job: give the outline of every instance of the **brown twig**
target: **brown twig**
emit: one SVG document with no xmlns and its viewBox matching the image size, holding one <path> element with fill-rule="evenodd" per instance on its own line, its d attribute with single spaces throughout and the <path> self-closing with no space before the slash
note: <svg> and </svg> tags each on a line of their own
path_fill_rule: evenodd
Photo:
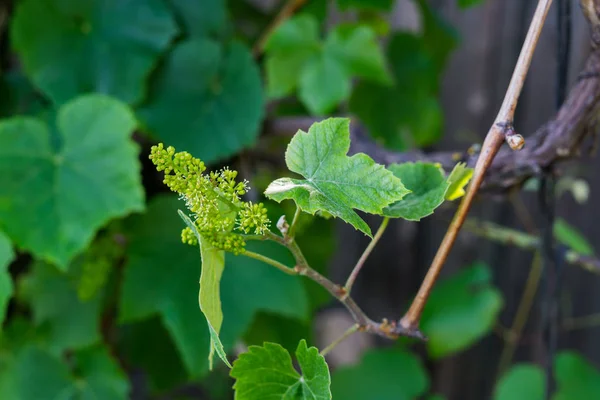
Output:
<svg viewBox="0 0 600 400">
<path fill-rule="evenodd" d="M 268 27 L 259 38 L 255 44 L 253 48 L 253 53 L 254 57 L 260 56 L 264 50 L 266 44 L 273 33 L 280 26 L 296 12 L 307 0 L 288 0 L 284 5 Z"/>
<path fill-rule="evenodd" d="M 466 217 L 476 193 L 481 185 L 485 174 L 501 146 L 506 139 L 515 135 L 512 126 L 516 107 L 531 61 L 536 46 L 552 0 L 540 0 L 529 29 L 501 108 L 494 122 L 483 143 L 480 156 L 475 167 L 473 178 L 465 195 L 461 202 L 426 276 L 417 294 L 405 316 L 401 319 L 399 325 L 405 329 L 417 331 L 421 315 L 428 298 Z"/>
</svg>

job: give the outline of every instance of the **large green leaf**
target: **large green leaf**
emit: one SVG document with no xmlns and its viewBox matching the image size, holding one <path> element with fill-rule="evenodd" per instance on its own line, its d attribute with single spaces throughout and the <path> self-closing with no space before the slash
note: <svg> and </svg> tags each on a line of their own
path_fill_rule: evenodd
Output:
<svg viewBox="0 0 600 400">
<path fill-rule="evenodd" d="M 537 365 L 519 364 L 514 366 L 498 381 L 494 396 L 494 400 L 541 400 L 545 399 L 545 372 Z"/>
<path fill-rule="evenodd" d="M 258 135 L 264 111 L 264 103 L 259 70 L 248 49 L 239 42 L 234 42 L 227 46 L 222 46 L 215 41 L 204 38 L 196 38 L 179 43 L 169 55 L 163 67 L 158 71 L 149 100 L 139 111 L 139 115 L 150 132 L 169 145 L 186 150 L 206 163 L 231 156 L 254 143 Z"/>
<path fill-rule="evenodd" d="M 557 384 L 557 390 L 553 397 L 553 400 L 566 400 L 595 399 L 600 398 L 600 371 L 580 355 L 571 351 L 565 351 L 560 353 L 556 356 L 554 364 L 555 376 Z"/>
<path fill-rule="evenodd" d="M 276 30 L 267 43 L 266 48 L 266 66 L 268 93 L 274 99 L 292 94 L 295 88 L 299 88 L 299 97 L 311 113 L 323 115 L 349 97 L 352 78 L 358 77 L 389 84 L 390 78 L 385 63 L 385 59 L 377 42 L 375 33 L 369 26 L 340 24 L 331 31 L 324 41 L 319 38 L 317 19 L 309 14 L 303 14 L 289 20 Z"/>
<path fill-rule="evenodd" d="M 111 357 L 105 348 L 96 346 L 75 353 L 71 361 L 71 366 L 56 356 L 42 349 L 35 347 L 28 347 L 19 352 L 10 371 L 9 372 L 14 380 L 13 384 L 19 400 L 35 400 L 46 399 L 50 400 L 69 399 L 87 399 L 124 400 L 129 398 L 129 383 L 125 375 Z"/>
<path fill-rule="evenodd" d="M 189 373 L 193 375 L 201 375 L 207 371 L 210 339 L 207 323 L 198 306 L 198 280 L 200 273 L 200 259 L 197 248 L 180 243 L 180 232 L 184 225 L 177 215 L 177 209 L 183 205 L 175 196 L 158 196 L 149 205 L 146 215 L 133 217 L 129 224 L 128 235 L 131 241 L 128 251 L 128 262 L 126 266 L 120 308 L 120 321 L 125 322 L 139 321 L 154 315 L 159 315 L 170 334 Z M 221 281 L 221 300 L 224 317 L 220 338 L 226 350 L 230 349 L 250 325 L 256 312 L 263 310 L 295 318 L 308 319 L 308 302 L 301 278 L 286 275 L 272 267 L 247 257 L 228 255 L 225 269 Z M 284 248 L 274 243 L 248 243 L 248 249 L 268 256 L 290 265 L 293 260 Z M 158 227 L 155 221 L 162 221 Z"/>
<path fill-rule="evenodd" d="M 14 255 L 11 243 L 4 233 L 0 231 L 0 332 L 4 321 L 9 300 L 13 293 L 13 285 L 11 276 L 8 270 L 8 266 L 13 259 Z"/>
<path fill-rule="evenodd" d="M 188 35 L 195 36 L 218 35 L 224 30 L 227 20 L 227 15 L 226 0 L 169 0 L 173 6 Z"/>
<path fill-rule="evenodd" d="M 30 271 L 19 283 L 19 290 L 20 298 L 27 301 L 31 306 L 35 323 L 48 329 L 48 341 L 51 350 L 56 351 L 81 348 L 94 344 L 100 340 L 100 315 L 102 307 L 102 298 L 100 292 L 87 301 L 80 300 L 77 293 L 76 278 L 80 266 L 76 263 L 71 266 L 68 274 L 62 273 L 52 266 L 42 262 L 35 262 Z"/>
<path fill-rule="evenodd" d="M 252 346 L 236 360 L 230 374 L 236 380 L 234 387 L 236 400 L 263 400 L 268 398 L 287 400 L 327 400 L 331 398 L 329 370 L 324 358 L 315 347 L 308 348 L 305 340 L 301 340 L 297 348 L 296 355 L 302 374 L 298 373 L 294 368 L 289 353 L 280 345 L 272 343 L 266 343 L 262 346 Z"/>
<path fill-rule="evenodd" d="M 28 117 L 17 117 L 0 121 L 0 174 L 3 178 L 0 188 L 0 225 L 16 245 L 30 251 L 39 257 L 54 263 L 64 270 L 70 260 L 90 243 L 96 230 L 113 218 L 143 209 L 144 192 L 141 184 L 137 145 L 131 140 L 130 136 L 136 124 L 134 116 L 126 106 L 118 101 L 101 95 L 87 95 L 76 99 L 60 108 L 55 121 L 48 126 L 40 120 Z"/>
<path fill-rule="evenodd" d="M 415 163 L 391 164 L 388 168 L 394 175 L 400 179 L 407 189 L 411 191 L 405 198 L 385 208 L 382 215 L 394 218 L 403 218 L 408 220 L 417 221 L 433 213 L 435 209 L 441 205 L 445 200 L 453 182 L 457 181 L 456 177 L 461 171 L 465 171 L 464 164 L 458 164 L 447 179 L 442 168 L 435 164 L 419 162 Z M 460 181 L 464 187 L 468 181 L 468 179 Z M 457 187 L 454 191 L 462 189 Z"/>
<path fill-rule="evenodd" d="M 427 348 L 431 356 L 438 358 L 452 354 L 468 347 L 492 330 L 503 304 L 501 293 L 491 285 L 491 270 L 485 264 L 477 263 L 440 282 L 435 286 L 424 310 L 421 322 L 421 328 L 428 337 Z"/>
<path fill-rule="evenodd" d="M 56 103 L 61 104 L 80 94 L 96 91 L 114 96 L 128 103 L 141 101 L 145 94 L 145 81 L 161 55 L 177 32 L 176 23 L 163 0 L 137 0 L 131 1 L 107 0 L 25 0 L 18 3 L 12 23 L 11 38 L 28 75 L 34 83 Z"/>
<path fill-rule="evenodd" d="M 347 154 L 350 145 L 349 120 L 342 118 L 331 118 L 322 122 L 313 124 L 308 132 L 298 131 L 291 141 L 286 151 L 286 164 L 291 171 L 301 175 L 306 179 L 280 178 L 271 183 L 265 192 L 268 197 L 279 202 L 286 199 L 293 199 L 303 211 L 313 214 L 319 211 L 324 211 L 351 224 L 357 229 L 370 236 L 371 232 L 369 227 L 365 222 L 353 209 L 359 210 L 374 214 L 381 214 L 386 206 L 403 198 L 409 191 L 403 186 L 402 182 L 383 166 L 375 163 L 369 156 L 360 153 L 348 158 Z"/>
<path fill-rule="evenodd" d="M 592 256 L 594 255 L 594 249 L 585 236 L 565 220 L 561 218 L 557 218 L 553 227 L 553 232 L 556 239 L 561 243 L 569 247 L 573 250 L 583 255 Z"/>
<path fill-rule="evenodd" d="M 358 365 L 339 368 L 332 375 L 332 392 L 335 399 L 354 400 L 374 399 L 381 400 L 412 400 L 424 395 L 429 385 L 428 375 L 421 362 L 415 355 L 404 350 L 394 349 L 374 350 L 365 354 Z"/>
<path fill-rule="evenodd" d="M 186 214 L 179 210 L 178 213 L 197 238 L 200 250 L 202 270 L 200 275 L 199 304 L 200 308 L 207 320 L 210 336 L 209 367 L 212 370 L 213 360 L 213 355 L 215 351 L 227 366 L 231 367 L 224 351 L 223 346 L 219 338 L 219 334 L 223 319 L 223 314 L 221 305 L 220 284 L 225 264 L 225 252 L 217 249 L 210 245 L 209 241 L 200 235 L 195 224 Z"/>
</svg>

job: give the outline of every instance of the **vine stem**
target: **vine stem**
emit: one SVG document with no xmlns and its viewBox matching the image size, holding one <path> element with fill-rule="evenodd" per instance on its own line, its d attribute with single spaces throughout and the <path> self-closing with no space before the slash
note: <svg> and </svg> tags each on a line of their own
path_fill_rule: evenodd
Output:
<svg viewBox="0 0 600 400">
<path fill-rule="evenodd" d="M 288 0 L 271 23 L 259 38 L 255 44 L 253 48 L 253 54 L 255 58 L 261 55 L 269 39 L 279 26 L 280 26 L 296 12 L 307 0 Z"/>
<path fill-rule="evenodd" d="M 389 221 L 389 217 L 384 217 L 382 222 L 375 235 L 361 256 L 348 278 L 344 286 L 346 293 L 347 297 L 350 293 L 353 285 L 364 264 L 376 245 L 386 229 L 388 225 Z"/>
<path fill-rule="evenodd" d="M 291 275 L 297 275 L 297 273 L 294 269 L 290 268 L 283 264 L 277 261 L 270 258 L 254 252 L 246 250 L 241 254 L 247 257 L 253 258 L 257 260 L 261 261 L 275 267 L 285 273 Z"/>
<path fill-rule="evenodd" d="M 295 214 L 294 214 L 292 222 L 288 230 L 288 236 L 293 238 L 294 236 L 295 238 L 295 233 L 299 218 L 302 211 L 300 207 L 296 206 Z"/>
<path fill-rule="evenodd" d="M 358 326 L 357 330 L 363 332 L 375 334 L 390 339 L 396 339 L 400 336 L 404 336 L 413 337 L 419 339 L 425 339 L 421 332 L 404 330 L 393 321 L 389 321 L 385 319 L 380 323 L 372 320 L 366 314 L 358 305 L 351 296 L 348 295 L 345 288 L 333 282 L 317 271 L 311 268 L 297 243 L 293 238 L 286 235 L 282 237 L 270 231 L 262 235 L 247 235 L 243 237 L 247 240 L 268 240 L 273 241 L 287 248 L 293 256 L 296 264 L 294 268 L 290 268 L 279 262 L 251 251 L 246 251 L 242 254 L 262 261 L 288 274 L 305 276 L 323 287 L 347 309 Z"/>
<path fill-rule="evenodd" d="M 434 285 L 441 271 L 461 227 L 465 220 L 474 198 L 483 181 L 486 172 L 504 141 L 508 141 L 512 149 L 518 149 L 522 147 L 522 140 L 514 140 L 521 137 L 514 132 L 513 127 L 514 114 L 533 55 L 552 0 L 539 0 L 537 7 L 515 68 L 503 102 L 498 114 L 483 143 L 480 155 L 475 166 L 473 178 L 444 237 L 418 292 L 409 309 L 398 325 L 408 331 L 418 331 L 420 317 Z"/>
<path fill-rule="evenodd" d="M 322 350 L 321 350 L 320 354 L 321 356 L 325 356 L 326 355 L 338 345 L 346 339 L 355 333 L 359 331 L 360 326 L 358 324 L 354 324 L 348 329 L 339 337 L 332 342 L 332 343 Z"/>
</svg>

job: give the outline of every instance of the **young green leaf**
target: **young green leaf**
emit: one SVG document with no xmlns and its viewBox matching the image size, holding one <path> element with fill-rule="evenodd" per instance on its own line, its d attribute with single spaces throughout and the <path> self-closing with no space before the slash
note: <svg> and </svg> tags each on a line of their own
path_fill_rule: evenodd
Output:
<svg viewBox="0 0 600 400">
<path fill-rule="evenodd" d="M 219 333 L 223 319 L 223 314 L 221 306 L 220 283 L 225 264 L 225 252 L 213 248 L 199 233 L 196 226 L 186 214 L 178 210 L 180 216 L 195 235 L 199 243 L 202 266 L 200 278 L 199 301 L 200 308 L 206 318 L 208 325 L 211 339 L 209 355 L 209 369 L 212 369 L 213 361 L 213 355 L 215 351 L 225 364 L 231 368 L 231 366 L 227 359 L 223 346 L 219 338 Z"/>
<path fill-rule="evenodd" d="M 594 255 L 594 250 L 592 246 L 584 235 L 562 218 L 556 218 L 553 229 L 555 238 L 561 243 L 569 247 L 573 250 L 583 255 L 592 256 Z"/>
<path fill-rule="evenodd" d="M 37 257 L 57 264 L 62 270 L 66 269 L 70 260 L 90 243 L 96 231 L 110 220 L 144 208 L 144 192 L 141 183 L 138 147 L 130 137 L 136 125 L 135 117 L 129 108 L 121 102 L 102 95 L 95 94 L 80 97 L 59 108 L 56 120 L 50 127 L 39 119 L 27 117 L 14 117 L 0 122 L 0 174 L 2 181 L 0 188 L 0 224 L 16 245 L 30 251 Z"/>
<path fill-rule="evenodd" d="M 13 285 L 11 275 L 9 274 L 8 267 L 14 256 L 11 243 L 4 233 L 0 231 L 0 331 L 1 331 L 5 316 L 8 303 L 13 293 Z"/>
<path fill-rule="evenodd" d="M 512 367 L 497 383 L 494 396 L 494 400 L 542 400 L 546 398 L 545 395 L 546 379 L 544 371 L 538 365 L 523 364 L 519 364 Z"/>
<path fill-rule="evenodd" d="M 252 346 L 236 360 L 230 374 L 236 380 L 234 387 L 236 400 L 261 400 L 269 398 L 287 400 L 331 400 L 330 381 L 330 374 L 324 357 L 320 355 L 317 348 L 313 347 L 308 348 L 305 340 L 301 340 L 297 348 L 296 355 L 302 374 L 298 373 L 294 368 L 289 353 L 280 345 L 273 343 L 266 343 L 262 346 Z"/>
<path fill-rule="evenodd" d="M 471 169 L 465 169 L 464 164 L 457 164 L 447 179 L 444 176 L 444 171 L 437 165 L 428 163 L 419 162 L 415 163 L 393 164 L 387 167 L 394 175 L 400 179 L 407 189 L 411 191 L 405 198 L 385 208 L 382 215 L 394 218 L 401 218 L 413 221 L 419 221 L 420 219 L 432 214 L 436 208 L 440 206 L 448 196 L 450 191 L 459 192 L 463 188 L 457 184 L 457 175 L 463 175 L 463 171 Z M 460 184 L 464 186 L 468 182 L 468 178 L 461 180 Z"/>
<path fill-rule="evenodd" d="M 437 358 L 455 353 L 471 345 L 485 335 L 490 332 L 498 316 L 503 304 L 501 293 L 492 285 L 490 268 L 485 265 L 477 263 L 469 268 L 463 270 L 435 286 L 424 310 L 421 322 L 421 328 L 428 337 L 427 347 L 430 355 Z"/>
<path fill-rule="evenodd" d="M 342 118 L 331 118 L 322 122 L 313 124 L 307 133 L 300 130 L 293 138 L 286 151 L 286 164 L 291 171 L 301 175 L 306 179 L 280 178 L 271 183 L 265 192 L 266 196 L 278 202 L 291 198 L 303 211 L 313 214 L 319 211 L 324 211 L 349 223 L 371 237 L 370 228 L 353 209 L 375 214 L 382 214 L 384 208 L 390 204 L 400 200 L 409 192 L 397 177 L 366 155 L 361 153 L 348 157 L 347 153 L 350 145 L 349 120 Z"/>
<path fill-rule="evenodd" d="M 404 350 L 392 349 L 374 350 L 365 354 L 359 364 L 355 366 L 338 368 L 332 375 L 332 392 L 335 399 L 354 400 L 374 399 L 381 400 L 409 400 L 419 398 L 424 395 L 429 386 L 429 379 L 426 371 L 420 360 L 413 354 Z"/>
<path fill-rule="evenodd" d="M 110 0 L 88 0 L 84 3 L 78 0 L 25 0 L 18 3 L 11 27 L 11 39 L 27 74 L 35 84 L 57 104 L 62 104 L 83 93 L 100 92 L 116 97 L 130 104 L 141 101 L 146 91 L 146 80 L 163 52 L 167 49 L 177 32 L 177 27 L 173 17 L 165 3 L 160 0 L 144 0 L 133 2 L 117 2 Z"/>
<path fill-rule="evenodd" d="M 264 99 L 259 69 L 248 48 L 240 42 L 234 41 L 225 45 L 204 37 L 188 39 L 178 44 L 167 57 L 163 66 L 157 72 L 148 101 L 139 109 L 138 115 L 148 130 L 161 140 L 179 149 L 184 149 L 207 164 L 234 155 L 244 148 L 251 146 L 257 138 L 264 111 Z"/>
<path fill-rule="evenodd" d="M 455 167 L 448 178 L 448 181 L 450 185 L 446 193 L 445 198 L 451 201 L 459 198 L 465 195 L 465 187 L 472 177 L 474 170 L 471 168 L 467 168 L 465 163 L 458 163 Z"/>
<path fill-rule="evenodd" d="M 81 264 L 75 261 L 70 267 L 68 273 L 62 273 L 53 266 L 43 262 L 35 262 L 32 266 L 30 272 L 19 281 L 19 292 L 21 299 L 28 302 L 32 308 L 34 322 L 38 328 L 43 327 L 48 329 L 49 348 L 54 351 L 62 351 L 68 349 L 77 349 L 89 346 L 100 341 L 100 320 L 102 308 L 102 293 L 98 293 L 89 300 L 83 301 L 78 296 L 76 284 L 76 278 L 80 272 Z"/>
<path fill-rule="evenodd" d="M 552 400 L 596 399 L 600 397 L 600 371 L 579 354 L 571 351 L 565 351 L 558 354 L 554 361 L 554 368 L 557 385 L 557 390 Z"/>
</svg>

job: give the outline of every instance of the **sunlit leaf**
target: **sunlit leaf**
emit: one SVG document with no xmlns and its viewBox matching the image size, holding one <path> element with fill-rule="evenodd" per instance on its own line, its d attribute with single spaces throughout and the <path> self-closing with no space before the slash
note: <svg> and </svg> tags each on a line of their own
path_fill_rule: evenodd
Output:
<svg viewBox="0 0 600 400">
<path fill-rule="evenodd" d="M 280 178 L 271 183 L 265 192 L 268 197 L 279 202 L 286 199 L 293 199 L 303 211 L 313 214 L 319 211 L 324 211 L 344 220 L 366 234 L 371 235 L 370 229 L 365 222 L 353 209 L 359 210 L 374 214 L 381 214 L 386 206 L 401 199 L 409 192 L 399 179 L 381 165 L 375 163 L 369 156 L 360 153 L 348 158 L 347 154 L 350 145 L 349 128 L 349 119 L 331 118 L 322 122 L 313 124 L 308 132 L 299 131 L 289 143 L 286 153 L 286 164 L 291 171 L 301 175 L 306 179 Z"/>
</svg>

